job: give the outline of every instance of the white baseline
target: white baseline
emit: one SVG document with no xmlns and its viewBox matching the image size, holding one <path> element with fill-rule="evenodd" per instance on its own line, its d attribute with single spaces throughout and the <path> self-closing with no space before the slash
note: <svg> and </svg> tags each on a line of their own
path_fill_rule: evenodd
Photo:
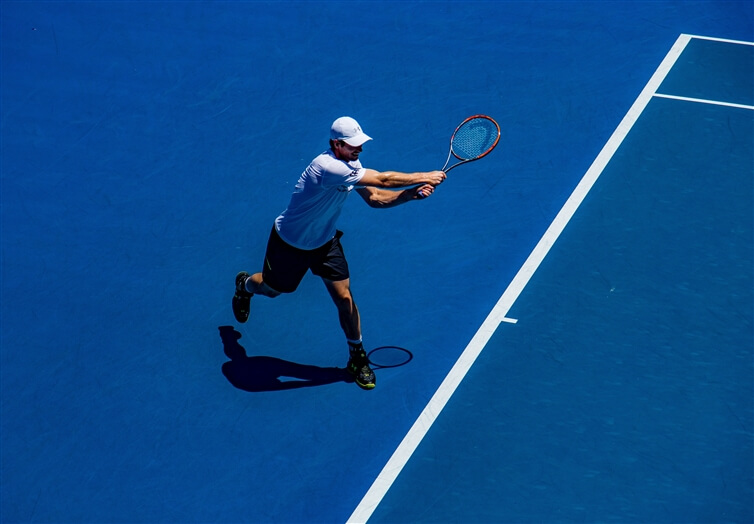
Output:
<svg viewBox="0 0 754 524">
<path fill-rule="evenodd" d="M 652 96 L 659 98 L 662 98 L 675 100 L 721 106 L 745 109 L 754 110 L 754 106 L 720 101 L 715 100 L 703 99 L 656 93 Z"/>
</svg>

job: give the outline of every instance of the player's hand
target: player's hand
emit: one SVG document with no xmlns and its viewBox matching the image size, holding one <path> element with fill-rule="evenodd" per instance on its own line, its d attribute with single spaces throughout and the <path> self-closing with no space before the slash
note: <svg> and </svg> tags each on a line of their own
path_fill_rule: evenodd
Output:
<svg viewBox="0 0 754 524">
<path fill-rule="evenodd" d="M 419 199 L 423 199 L 428 197 L 434 192 L 435 188 L 434 186 L 429 184 L 425 184 L 414 189 L 414 197 L 412 198 Z"/>
<path fill-rule="evenodd" d="M 446 173 L 442 171 L 434 171 L 427 173 L 427 178 L 426 183 L 431 185 L 436 186 L 442 183 L 446 178 Z"/>
</svg>

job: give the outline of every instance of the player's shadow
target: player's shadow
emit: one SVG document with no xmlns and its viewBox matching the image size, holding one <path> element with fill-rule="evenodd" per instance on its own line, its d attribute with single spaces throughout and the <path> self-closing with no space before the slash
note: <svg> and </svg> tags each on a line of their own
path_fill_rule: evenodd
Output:
<svg viewBox="0 0 754 524">
<path fill-rule="evenodd" d="M 237 388 L 246 391 L 253 392 L 276 391 L 324 385 L 340 382 L 353 382 L 353 377 L 343 368 L 326 368 L 295 363 L 269 356 L 247 356 L 245 348 L 238 343 L 242 335 L 231 326 L 220 326 L 219 330 L 225 353 L 230 360 L 222 365 L 222 372 L 231 384 Z"/>
</svg>

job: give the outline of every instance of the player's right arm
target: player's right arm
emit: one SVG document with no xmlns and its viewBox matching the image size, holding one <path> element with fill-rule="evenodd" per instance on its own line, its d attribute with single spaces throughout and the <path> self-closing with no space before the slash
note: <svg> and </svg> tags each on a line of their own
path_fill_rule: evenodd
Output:
<svg viewBox="0 0 754 524">
<path fill-rule="evenodd" d="M 357 185 L 362 186 L 373 187 L 389 189 L 402 188 L 420 184 L 429 184 L 433 186 L 437 186 L 445 180 L 446 174 L 442 171 L 438 171 L 407 173 L 392 171 L 379 172 L 371 169 L 366 169 L 364 174 Z"/>
</svg>

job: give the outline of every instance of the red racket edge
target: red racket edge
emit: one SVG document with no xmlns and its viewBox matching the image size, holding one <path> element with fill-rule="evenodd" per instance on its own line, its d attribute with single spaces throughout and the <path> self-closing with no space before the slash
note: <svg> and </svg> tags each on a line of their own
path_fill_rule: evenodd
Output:
<svg viewBox="0 0 754 524">
<path fill-rule="evenodd" d="M 462 164 L 480 159 L 487 155 L 495 148 L 499 141 L 501 134 L 501 130 L 499 125 L 493 118 L 486 115 L 478 114 L 479 115 L 474 115 L 467 118 L 457 126 L 452 135 L 450 141 L 450 151 L 453 156 L 463 162 L 453 165 L 448 171 L 454 167 Z M 474 158 L 468 159 L 458 156 L 453 149 L 452 144 L 458 130 L 469 121 L 478 118 L 482 118 L 490 121 L 495 125 L 497 132 L 496 138 L 493 144 L 484 152 Z"/>
</svg>

